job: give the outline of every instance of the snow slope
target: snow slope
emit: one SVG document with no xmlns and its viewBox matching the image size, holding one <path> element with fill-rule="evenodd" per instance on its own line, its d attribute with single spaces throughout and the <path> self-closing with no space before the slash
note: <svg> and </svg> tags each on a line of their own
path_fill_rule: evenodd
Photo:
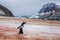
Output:
<svg viewBox="0 0 60 40">
<path fill-rule="evenodd" d="M 25 34 L 19 35 L 21 34 L 18 34 L 19 29 L 16 28 L 20 25 L 21 25 L 21 22 L 14 20 L 11 19 L 11 20 L 8 19 L 7 21 L 6 19 L 2 20 L 0 18 L 0 40 L 9 40 L 7 39 L 12 40 L 60 40 L 60 27 L 59 26 L 55 26 L 43 25 L 38 25 L 34 24 L 31 22 L 30 22 L 26 24 L 25 25 L 23 29 L 24 33 Z M 30 24 L 29 25 L 29 23 L 30 23 Z M 31 23 L 32 23 L 32 24 L 31 25 Z"/>
</svg>

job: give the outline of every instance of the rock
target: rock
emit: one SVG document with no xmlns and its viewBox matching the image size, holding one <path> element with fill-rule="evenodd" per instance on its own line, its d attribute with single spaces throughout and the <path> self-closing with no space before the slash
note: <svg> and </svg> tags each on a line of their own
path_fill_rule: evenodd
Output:
<svg viewBox="0 0 60 40">
<path fill-rule="evenodd" d="M 60 6 L 55 4 L 56 3 L 48 3 L 44 5 L 43 6 L 39 12 L 40 17 L 38 18 L 42 19 L 53 20 L 60 20 Z"/>
<path fill-rule="evenodd" d="M 10 10 L 0 4 L 0 16 L 5 16 L 14 17 L 14 16 Z"/>
</svg>

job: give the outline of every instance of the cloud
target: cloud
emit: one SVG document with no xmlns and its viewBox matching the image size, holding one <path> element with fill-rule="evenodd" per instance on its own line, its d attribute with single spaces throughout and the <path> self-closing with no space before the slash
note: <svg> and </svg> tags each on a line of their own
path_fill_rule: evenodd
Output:
<svg viewBox="0 0 60 40">
<path fill-rule="evenodd" d="M 14 15 L 21 15 L 29 13 L 27 14 L 29 15 L 35 13 L 36 14 L 45 3 L 52 2 L 60 3 L 60 1 L 59 0 L 53 1 L 55 0 L 0 0 L 0 4 L 4 5 L 6 7 L 10 10 L 11 10 Z"/>
</svg>

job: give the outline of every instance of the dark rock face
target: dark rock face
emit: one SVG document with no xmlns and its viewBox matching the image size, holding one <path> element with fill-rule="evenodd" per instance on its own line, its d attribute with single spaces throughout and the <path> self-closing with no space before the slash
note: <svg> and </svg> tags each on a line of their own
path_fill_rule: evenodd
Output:
<svg viewBox="0 0 60 40">
<path fill-rule="evenodd" d="M 42 10 L 39 11 L 39 13 L 44 12 L 45 13 L 51 11 L 51 13 L 54 9 L 55 11 L 56 5 L 55 3 L 48 3 L 42 6 L 44 7 L 40 9 Z"/>
<path fill-rule="evenodd" d="M 0 10 L 2 10 L 4 13 L 0 13 L 1 16 L 7 16 L 7 17 L 9 16 L 9 17 L 14 17 L 14 15 L 11 13 L 11 11 L 7 9 L 6 7 L 4 7 L 4 6 L 0 5 Z M 1 12 L 1 11 L 0 11 Z M 5 15 L 4 14 L 5 14 Z"/>
<path fill-rule="evenodd" d="M 56 3 L 48 3 L 44 5 L 43 6 L 39 12 L 40 16 L 39 18 L 42 19 L 55 20 L 60 20 L 60 6 L 55 4 Z"/>
</svg>

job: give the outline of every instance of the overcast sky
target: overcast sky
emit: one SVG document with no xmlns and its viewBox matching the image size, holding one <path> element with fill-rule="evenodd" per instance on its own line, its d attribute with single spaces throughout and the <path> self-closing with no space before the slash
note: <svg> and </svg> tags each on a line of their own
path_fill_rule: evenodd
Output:
<svg viewBox="0 0 60 40">
<path fill-rule="evenodd" d="M 24 15 L 30 15 L 37 14 L 42 6 L 47 3 L 53 2 L 59 4 L 60 6 L 60 0 L 0 0 L 0 4 L 1 4 L 9 9 L 15 16 Z"/>
</svg>

